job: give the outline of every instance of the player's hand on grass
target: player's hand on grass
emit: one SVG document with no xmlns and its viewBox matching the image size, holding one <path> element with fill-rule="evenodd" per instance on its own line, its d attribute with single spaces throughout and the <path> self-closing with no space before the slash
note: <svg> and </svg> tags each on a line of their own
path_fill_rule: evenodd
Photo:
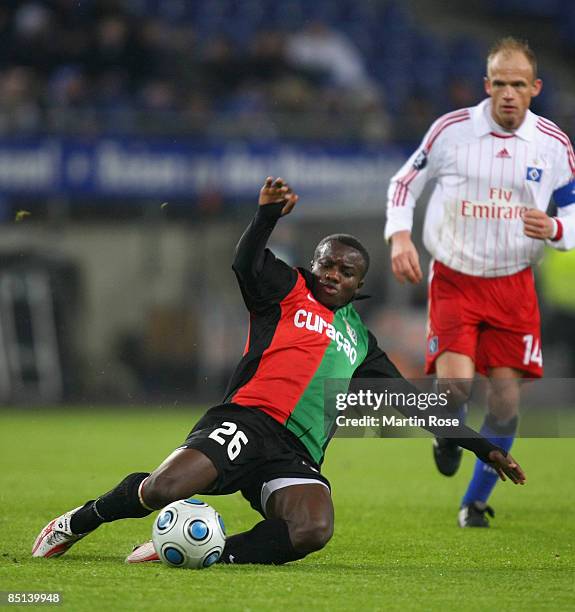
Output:
<svg viewBox="0 0 575 612">
<path fill-rule="evenodd" d="M 523 214 L 524 234 L 530 238 L 543 240 L 546 239 L 551 238 L 555 230 L 555 226 L 553 220 L 543 211 L 536 209 L 529 209 Z"/>
<path fill-rule="evenodd" d="M 488 463 L 497 473 L 500 479 L 504 481 L 506 480 L 506 476 L 515 484 L 524 484 L 526 480 L 526 477 L 522 469 L 509 453 L 506 457 L 500 450 L 491 450 L 488 456 L 489 460 Z"/>
<path fill-rule="evenodd" d="M 419 262 L 419 258 L 417 250 L 411 239 L 409 231 L 400 231 L 392 235 L 391 240 L 391 256 L 392 270 L 394 275 L 399 282 L 403 284 L 406 280 L 414 284 L 420 282 L 423 278 Z"/>
<path fill-rule="evenodd" d="M 267 177 L 263 186 L 260 191 L 258 203 L 260 207 L 276 203 L 285 202 L 281 212 L 282 217 L 289 214 L 294 207 L 300 197 L 293 192 L 292 188 L 281 178 Z"/>
</svg>

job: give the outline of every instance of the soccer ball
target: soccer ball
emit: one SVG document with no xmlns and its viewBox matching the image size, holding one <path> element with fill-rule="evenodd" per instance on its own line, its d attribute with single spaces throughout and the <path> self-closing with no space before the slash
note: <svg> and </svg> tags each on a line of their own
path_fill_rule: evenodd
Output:
<svg viewBox="0 0 575 612">
<path fill-rule="evenodd" d="M 153 524 L 152 533 L 152 538 L 155 550 L 165 564 L 174 567 L 202 569 L 210 566 L 218 561 L 223 551 L 226 537 L 223 520 L 216 510 L 201 500 L 192 498 L 173 502 L 161 510 Z"/>
</svg>

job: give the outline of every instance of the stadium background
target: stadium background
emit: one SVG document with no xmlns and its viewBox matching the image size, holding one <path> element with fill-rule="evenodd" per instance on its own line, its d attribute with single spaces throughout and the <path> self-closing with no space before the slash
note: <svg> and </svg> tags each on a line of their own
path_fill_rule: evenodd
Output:
<svg viewBox="0 0 575 612">
<path fill-rule="evenodd" d="M 538 54 L 545 86 L 533 109 L 553 119 L 573 137 L 575 130 L 575 74 L 565 58 L 572 56 L 575 5 L 560 2 L 468 1 L 464 11 L 457 2 L 373 0 L 204 0 L 199 2 L 180 0 L 5 0 L 0 7 L 0 397 L 3 404 L 216 402 L 244 346 L 247 318 L 230 266 L 235 243 L 255 209 L 258 188 L 266 174 L 281 175 L 302 195 L 296 213 L 282 222 L 274 234 L 272 247 L 290 262 L 307 263 L 317 240 L 334 230 L 356 234 L 369 248 L 374 262 L 366 288 L 373 298 L 362 306 L 362 313 L 403 372 L 414 377 L 422 372 L 426 286 L 400 287 L 392 278 L 382 234 L 387 181 L 437 115 L 481 100 L 485 52 L 497 36 L 511 34 L 528 38 Z M 570 376 L 574 370 L 575 300 L 568 289 L 575 282 L 574 258 L 553 253 L 539 274 L 545 323 L 544 352 L 548 376 Z"/>
<path fill-rule="evenodd" d="M 389 252 L 382 239 L 387 181 L 436 115 L 480 100 L 485 51 L 497 36 L 511 34 L 529 38 L 539 56 L 546 88 L 536 107 L 575 136 L 573 51 L 574 11 L 570 2 L 548 1 L 445 0 L 123 0 L 1 0 L 0 5 L 0 462 L 0 605 L 9 591 L 60 592 L 69 610 L 279 610 L 289 606 L 303 610 L 571 610 L 574 598 L 573 449 L 572 438 L 518 439 L 513 450 L 529 476 L 526 487 L 497 486 L 493 499 L 497 514 L 490 530 L 457 530 L 454 517 L 475 458 L 466 452 L 458 475 L 443 480 L 432 465 L 429 439 L 334 439 L 323 471 L 332 483 L 336 517 L 335 537 L 323 551 L 282 567 L 217 566 L 200 574 L 121 563 L 131 548 L 149 537 L 153 517 L 101 527 L 56 563 L 30 557 L 31 542 L 47 520 L 109 488 L 125 474 L 154 468 L 180 441 L 208 403 L 218 399 L 244 345 L 247 319 L 230 266 L 236 241 L 255 210 L 257 190 L 267 173 L 287 177 L 302 195 L 296 212 L 281 222 L 273 236 L 273 248 L 292 261 L 306 262 L 318 238 L 337 229 L 358 234 L 373 254 L 373 266 L 366 288 L 375 298 L 359 305 L 369 324 L 406 374 L 421 373 L 425 316 L 425 287 L 399 287 L 390 276 Z M 571 255 L 548 253 L 546 268 L 538 272 L 545 314 L 545 361 L 548 377 L 573 375 L 575 263 Z M 229 534 L 249 530 L 258 519 L 239 494 L 209 499 L 224 517 Z"/>
</svg>

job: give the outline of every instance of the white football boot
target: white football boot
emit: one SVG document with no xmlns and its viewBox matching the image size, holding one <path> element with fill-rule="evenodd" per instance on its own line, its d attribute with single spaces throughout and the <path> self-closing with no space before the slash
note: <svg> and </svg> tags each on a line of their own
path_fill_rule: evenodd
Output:
<svg viewBox="0 0 575 612">
<path fill-rule="evenodd" d="M 46 558 L 53 557 L 58 557 L 62 555 L 79 540 L 83 538 L 87 533 L 79 535 L 72 533 L 70 529 L 70 518 L 82 505 L 50 521 L 42 530 L 35 541 L 32 550 L 32 557 L 42 557 Z"/>
<path fill-rule="evenodd" d="M 136 546 L 130 554 L 125 560 L 125 562 L 130 564 L 134 563 L 151 562 L 160 561 L 160 557 L 155 550 L 152 541 L 149 541 L 137 546 Z"/>
</svg>

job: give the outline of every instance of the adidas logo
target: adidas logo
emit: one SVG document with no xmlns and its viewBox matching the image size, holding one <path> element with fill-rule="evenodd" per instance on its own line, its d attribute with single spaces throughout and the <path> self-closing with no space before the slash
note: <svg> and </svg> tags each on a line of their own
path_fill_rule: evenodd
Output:
<svg viewBox="0 0 575 612">
<path fill-rule="evenodd" d="M 497 153 L 496 158 L 511 158 L 511 156 L 505 147 Z"/>
</svg>

